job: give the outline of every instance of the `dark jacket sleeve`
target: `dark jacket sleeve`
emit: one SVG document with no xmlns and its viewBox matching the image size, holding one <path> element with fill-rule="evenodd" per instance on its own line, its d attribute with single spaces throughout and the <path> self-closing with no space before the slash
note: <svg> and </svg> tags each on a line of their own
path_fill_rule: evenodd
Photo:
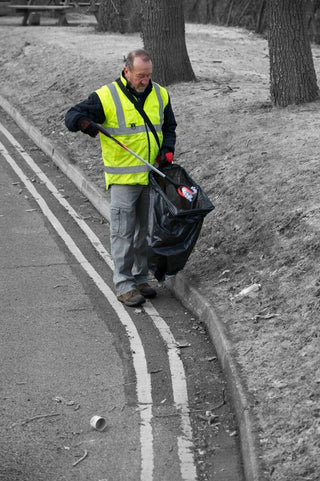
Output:
<svg viewBox="0 0 320 481">
<path fill-rule="evenodd" d="M 88 99 L 70 108 L 67 112 L 65 118 L 65 124 L 69 130 L 75 132 L 79 130 L 79 120 L 85 118 L 93 121 L 97 123 L 103 123 L 105 120 L 105 116 L 103 108 L 98 95 L 94 91 L 88 98 Z"/>
<path fill-rule="evenodd" d="M 164 122 L 162 128 L 163 135 L 163 139 L 162 150 L 170 151 L 174 153 L 176 140 L 176 127 L 177 125 L 174 114 L 171 104 L 170 97 L 167 105 L 164 110 Z"/>
</svg>

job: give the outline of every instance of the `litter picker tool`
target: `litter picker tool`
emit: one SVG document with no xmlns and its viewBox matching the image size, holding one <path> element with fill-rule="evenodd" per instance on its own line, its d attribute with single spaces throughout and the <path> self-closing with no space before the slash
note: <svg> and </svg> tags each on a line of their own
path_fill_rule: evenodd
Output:
<svg viewBox="0 0 320 481">
<path fill-rule="evenodd" d="M 188 186 L 184 184 L 181 184 L 176 181 L 168 176 L 163 172 L 155 167 L 125 145 L 117 139 L 109 134 L 109 133 L 105 127 L 99 124 L 97 124 L 91 121 L 91 122 L 101 133 L 105 135 L 111 139 L 121 147 L 128 152 L 148 166 L 159 175 L 164 178 L 175 187 L 179 195 L 190 202 L 194 201 L 197 195 L 198 191 L 195 186 Z"/>
</svg>

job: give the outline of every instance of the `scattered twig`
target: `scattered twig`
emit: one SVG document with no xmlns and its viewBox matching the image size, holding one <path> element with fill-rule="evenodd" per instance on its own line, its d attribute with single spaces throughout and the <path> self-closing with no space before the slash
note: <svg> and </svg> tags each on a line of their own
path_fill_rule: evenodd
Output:
<svg viewBox="0 0 320 481">
<path fill-rule="evenodd" d="M 271 319 L 275 317 L 279 317 L 279 314 L 273 314 L 259 315 L 259 314 L 255 316 L 254 317 L 253 319 L 257 321 L 257 320 L 262 319 L 267 320 Z"/>
<path fill-rule="evenodd" d="M 250 346 L 248 350 L 244 352 L 243 356 L 244 354 L 244 356 L 248 354 L 249 352 L 253 350 L 252 346 Z"/>
<path fill-rule="evenodd" d="M 120 15 L 120 13 L 117 8 L 114 2 L 111 0 L 111 5 L 113 6 L 114 10 L 117 15 Z"/>
<path fill-rule="evenodd" d="M 85 449 L 84 455 L 76 461 L 74 462 L 72 466 L 74 467 L 84 460 L 88 455 L 87 449 L 86 451 Z"/>
<path fill-rule="evenodd" d="M 162 369 L 160 368 L 158 369 L 154 369 L 150 371 L 150 374 L 154 374 L 162 372 Z"/>
<path fill-rule="evenodd" d="M 49 414 L 37 415 L 31 418 L 12 424 L 11 427 L 13 427 L 19 424 L 24 425 L 35 420 L 58 416 L 61 414 L 59 413 L 53 413 Z"/>
</svg>

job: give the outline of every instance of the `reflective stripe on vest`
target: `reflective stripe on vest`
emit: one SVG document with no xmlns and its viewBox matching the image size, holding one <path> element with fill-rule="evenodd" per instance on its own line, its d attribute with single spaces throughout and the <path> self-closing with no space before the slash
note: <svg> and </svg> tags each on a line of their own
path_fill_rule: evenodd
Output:
<svg viewBox="0 0 320 481">
<path fill-rule="evenodd" d="M 111 128 L 105 127 L 110 135 L 129 135 L 146 132 L 146 130 L 151 130 L 145 125 L 135 126 L 134 128 L 126 126 L 125 117 L 123 107 L 120 99 L 119 94 L 114 83 L 112 83 L 107 86 L 110 92 L 114 103 L 116 108 L 116 112 L 119 128 Z M 154 124 L 154 127 L 157 132 L 161 132 L 164 118 L 164 114 L 163 101 L 160 91 L 159 85 L 152 83 L 156 93 L 159 105 L 159 114 L 160 124 Z"/>
<path fill-rule="evenodd" d="M 114 167 L 106 166 L 104 167 L 104 171 L 109 174 L 119 175 L 123 174 L 127 174 L 140 173 L 148 172 L 152 169 L 145 165 L 140 165 L 138 166 Z"/>
</svg>

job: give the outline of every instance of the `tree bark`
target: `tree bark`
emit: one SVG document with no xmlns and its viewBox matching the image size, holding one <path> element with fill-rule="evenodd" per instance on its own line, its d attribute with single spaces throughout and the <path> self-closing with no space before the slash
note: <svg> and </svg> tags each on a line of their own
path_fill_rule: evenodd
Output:
<svg viewBox="0 0 320 481">
<path fill-rule="evenodd" d="M 195 76 L 191 65 L 187 51 L 185 37 L 185 29 L 183 9 L 183 4 L 182 0 L 142 0 L 142 35 L 144 47 L 151 55 L 153 59 L 153 79 L 163 85 L 167 85 L 175 82 L 190 81 L 195 80 Z"/>
<path fill-rule="evenodd" d="M 318 89 L 307 26 L 305 5 L 305 0 L 269 0 L 269 29 L 268 36 L 270 63 L 270 91 L 272 103 L 277 106 L 284 107 L 293 104 L 299 104 L 313 101 L 318 98 Z"/>
</svg>

